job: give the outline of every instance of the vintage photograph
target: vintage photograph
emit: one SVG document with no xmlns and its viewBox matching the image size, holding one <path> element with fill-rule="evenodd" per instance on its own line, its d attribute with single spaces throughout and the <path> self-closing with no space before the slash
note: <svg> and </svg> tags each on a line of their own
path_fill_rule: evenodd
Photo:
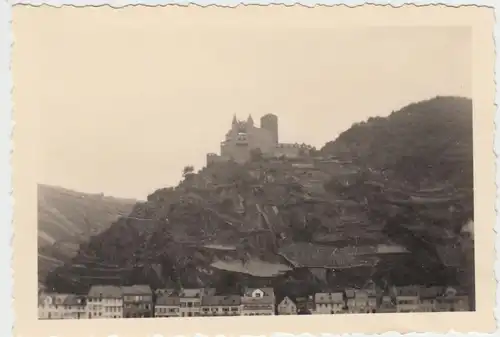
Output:
<svg viewBox="0 0 500 337">
<path fill-rule="evenodd" d="M 474 165 L 473 39 L 470 25 L 327 25 L 326 16 L 305 22 L 266 17 L 263 8 L 241 13 L 239 20 L 232 19 L 230 10 L 218 9 L 219 17 L 204 15 L 201 7 L 187 20 L 187 8 L 146 8 L 147 20 L 138 20 L 130 8 L 119 10 L 108 8 L 51 8 L 51 16 L 35 13 L 41 9 L 19 7 L 18 18 L 36 17 L 37 30 L 18 29 L 17 70 L 31 101 L 19 107 L 33 114 L 33 135 L 37 143 L 36 198 L 38 299 L 38 321 L 153 318 L 163 320 L 249 316 L 317 315 L 337 317 L 422 313 L 475 312 L 476 306 L 475 245 L 475 177 L 484 168 Z"/>
</svg>

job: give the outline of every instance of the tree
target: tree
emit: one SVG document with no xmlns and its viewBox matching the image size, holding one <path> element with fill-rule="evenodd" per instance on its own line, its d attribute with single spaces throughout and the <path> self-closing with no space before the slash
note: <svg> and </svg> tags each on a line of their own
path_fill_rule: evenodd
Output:
<svg viewBox="0 0 500 337">
<path fill-rule="evenodd" d="M 183 168 L 183 173 L 182 173 L 184 178 L 187 178 L 185 177 L 189 176 L 194 173 L 194 166 L 188 165 Z"/>
</svg>

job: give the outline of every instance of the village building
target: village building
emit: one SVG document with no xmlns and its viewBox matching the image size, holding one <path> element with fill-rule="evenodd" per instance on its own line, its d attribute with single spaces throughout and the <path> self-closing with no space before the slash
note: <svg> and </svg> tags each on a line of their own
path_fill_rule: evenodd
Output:
<svg viewBox="0 0 500 337">
<path fill-rule="evenodd" d="M 297 306 L 295 302 L 289 297 L 285 296 L 281 302 L 277 305 L 277 311 L 278 315 L 292 315 L 297 314 Z"/>
<path fill-rule="evenodd" d="M 156 289 L 154 292 L 157 297 L 159 297 L 165 294 L 168 294 L 166 295 L 170 296 L 177 293 L 177 291 L 175 289 L 171 288 L 158 288 L 160 289 Z"/>
<path fill-rule="evenodd" d="M 241 308 L 242 315 L 250 316 L 259 315 L 275 315 L 275 297 L 273 288 L 246 288 L 241 299 Z"/>
<path fill-rule="evenodd" d="M 213 296 L 215 293 L 215 289 L 211 288 L 185 288 L 180 291 L 179 295 L 180 299 L 180 313 L 181 317 L 186 317 L 201 316 L 201 308 L 202 298 L 205 296 Z"/>
<path fill-rule="evenodd" d="M 38 317 L 41 319 L 62 319 L 83 318 L 81 313 L 85 313 L 84 298 L 78 296 L 80 302 L 76 301 L 77 296 L 69 294 L 64 294 L 44 293 L 39 296 L 38 301 Z M 71 298 L 67 301 L 65 300 L 69 297 Z"/>
<path fill-rule="evenodd" d="M 402 286 L 400 287 L 395 287 L 396 301 L 397 312 L 418 312 L 420 307 L 419 290 L 420 290 L 418 286 Z"/>
<path fill-rule="evenodd" d="M 103 285 L 95 285 L 90 288 L 87 297 L 86 310 L 86 315 L 88 319 L 107 318 L 119 318 L 123 317 L 123 303 L 122 290 L 119 286 Z"/>
<path fill-rule="evenodd" d="M 376 313 L 377 303 L 376 292 L 369 290 L 354 290 L 354 307 L 352 312 L 361 313 Z"/>
<path fill-rule="evenodd" d="M 316 293 L 314 297 L 315 309 L 313 314 L 335 314 L 342 313 L 345 307 L 345 303 L 344 294 L 341 292 L 336 292 L 334 293 Z"/>
<path fill-rule="evenodd" d="M 397 312 L 397 309 L 395 301 L 391 296 L 387 295 L 383 295 L 380 300 L 377 310 L 378 313 L 393 313 Z"/>
<path fill-rule="evenodd" d="M 355 312 L 356 308 L 355 289 L 347 289 L 344 291 L 346 308 L 349 313 Z"/>
<path fill-rule="evenodd" d="M 157 298 L 155 306 L 155 317 L 180 317 L 180 297 L 176 296 L 171 293 L 166 292 L 160 294 Z"/>
<path fill-rule="evenodd" d="M 450 312 L 457 311 L 469 311 L 470 309 L 469 296 L 459 288 L 447 287 L 443 294 L 436 299 L 436 311 L 452 311 Z"/>
<path fill-rule="evenodd" d="M 135 318 L 152 317 L 154 312 L 153 307 L 153 293 L 149 285 L 135 285 L 131 286 L 126 286 L 122 287 L 123 295 L 123 316 L 126 318 Z"/>
<path fill-rule="evenodd" d="M 442 295 L 444 289 L 441 287 L 432 286 L 434 287 L 421 287 L 419 294 L 419 298 L 420 304 L 418 311 L 423 312 L 433 312 L 437 311 L 437 298 Z"/>
<path fill-rule="evenodd" d="M 315 307 L 314 298 L 311 294 L 310 296 L 300 296 L 295 298 L 295 303 L 297 307 L 297 314 L 301 315 L 302 314 L 311 314 L 315 311 Z"/>
<path fill-rule="evenodd" d="M 201 308 L 201 316 L 236 316 L 240 315 L 241 309 L 241 297 L 237 295 L 221 296 L 210 295 L 202 297 Z"/>
<path fill-rule="evenodd" d="M 64 300 L 63 305 L 64 311 L 63 315 L 63 319 L 83 319 L 87 318 L 86 313 L 86 300 L 85 296 L 81 296 L 70 294 Z"/>
</svg>

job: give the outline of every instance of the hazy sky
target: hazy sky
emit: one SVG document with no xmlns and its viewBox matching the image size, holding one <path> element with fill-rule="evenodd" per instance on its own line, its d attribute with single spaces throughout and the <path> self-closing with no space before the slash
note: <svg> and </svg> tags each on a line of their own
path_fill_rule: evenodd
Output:
<svg viewBox="0 0 500 337">
<path fill-rule="evenodd" d="M 251 112 L 255 121 L 268 112 L 279 116 L 280 139 L 285 142 L 304 142 L 319 147 L 356 122 L 372 116 L 385 115 L 412 102 L 440 95 L 458 95 L 471 97 L 471 34 L 466 28 L 379 27 L 337 28 L 333 25 L 300 22 L 279 26 L 253 24 L 250 19 L 239 23 L 234 20 L 200 20 L 157 14 L 140 21 L 128 11 L 88 11 L 72 10 L 60 15 L 42 15 L 14 16 L 15 51 L 14 78 L 21 97 L 30 98 L 21 108 L 30 110 L 39 121 L 38 141 L 40 166 L 37 171 L 39 181 L 87 192 L 101 192 L 116 196 L 144 198 L 155 189 L 178 183 L 184 165 L 193 164 L 197 169 L 204 165 L 206 152 L 219 152 L 219 144 L 230 126 L 233 114 L 244 120 Z"/>
</svg>

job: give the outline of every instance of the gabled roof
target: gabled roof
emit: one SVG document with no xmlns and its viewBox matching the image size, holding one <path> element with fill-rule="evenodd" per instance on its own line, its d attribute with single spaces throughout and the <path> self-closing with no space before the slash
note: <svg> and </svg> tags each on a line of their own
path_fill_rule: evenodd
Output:
<svg viewBox="0 0 500 337">
<path fill-rule="evenodd" d="M 274 292 L 273 288 L 267 287 L 263 287 L 265 288 L 245 288 L 244 292 L 244 296 L 249 297 L 251 297 L 254 291 L 256 290 L 260 290 L 264 293 L 264 297 L 273 296 L 274 298 Z"/>
<path fill-rule="evenodd" d="M 122 287 L 123 295 L 152 295 L 152 291 L 149 285 L 133 285 L 131 286 L 126 286 Z"/>
<path fill-rule="evenodd" d="M 396 288 L 396 292 L 397 296 L 419 296 L 419 294 L 420 288 L 417 286 L 402 286 Z"/>
<path fill-rule="evenodd" d="M 161 295 L 166 294 L 170 296 L 174 294 L 176 294 L 176 290 L 172 288 L 163 288 L 161 289 L 156 289 L 155 292 L 157 295 Z"/>
<path fill-rule="evenodd" d="M 335 292 L 337 293 L 316 293 L 314 299 L 315 303 L 320 304 L 336 303 L 337 304 L 342 303 L 344 302 L 344 298 L 343 293 L 339 292 Z"/>
<path fill-rule="evenodd" d="M 85 298 L 81 297 L 83 296 L 78 296 L 73 294 L 69 294 L 64 300 L 63 305 L 68 306 L 81 306 L 85 305 Z"/>
<path fill-rule="evenodd" d="M 204 296 L 211 296 L 215 295 L 216 288 L 183 288 L 179 293 L 180 297 L 191 298 L 200 298 Z"/>
<path fill-rule="evenodd" d="M 290 297 L 286 296 L 281 300 L 283 301 L 280 301 L 280 305 L 283 305 L 289 303 L 294 304 L 292 305 L 296 306 L 296 301 Z"/>
<path fill-rule="evenodd" d="M 420 290 L 420 298 L 423 299 L 434 299 L 437 297 L 442 295 L 444 291 L 444 287 L 434 286 L 430 287 L 422 287 Z"/>
<path fill-rule="evenodd" d="M 180 306 L 180 298 L 177 296 L 170 296 L 167 294 L 162 294 L 157 300 L 156 305 L 159 306 Z"/>
<path fill-rule="evenodd" d="M 234 295 L 230 295 L 228 296 L 204 296 L 202 299 L 202 306 L 238 306 L 241 304 L 241 300 L 240 296 Z"/>
<path fill-rule="evenodd" d="M 345 292 L 346 297 L 349 298 L 354 298 L 355 296 L 355 289 L 346 289 Z"/>
<path fill-rule="evenodd" d="M 39 305 L 45 304 L 44 303 L 46 298 L 50 298 L 52 302 L 52 304 L 57 305 L 63 305 L 66 298 L 67 296 L 68 298 L 69 294 L 49 293 L 43 293 L 42 295 L 41 293 L 38 299 L 39 301 Z"/>
<path fill-rule="evenodd" d="M 123 294 L 122 290 L 121 288 L 117 286 L 105 285 L 95 285 L 90 288 L 88 295 L 88 297 L 93 297 L 98 298 L 96 297 L 111 298 L 121 298 Z"/>
<path fill-rule="evenodd" d="M 355 298 L 358 299 L 364 299 L 368 298 L 369 295 L 367 291 L 361 290 L 356 290 L 355 293 Z"/>
</svg>

